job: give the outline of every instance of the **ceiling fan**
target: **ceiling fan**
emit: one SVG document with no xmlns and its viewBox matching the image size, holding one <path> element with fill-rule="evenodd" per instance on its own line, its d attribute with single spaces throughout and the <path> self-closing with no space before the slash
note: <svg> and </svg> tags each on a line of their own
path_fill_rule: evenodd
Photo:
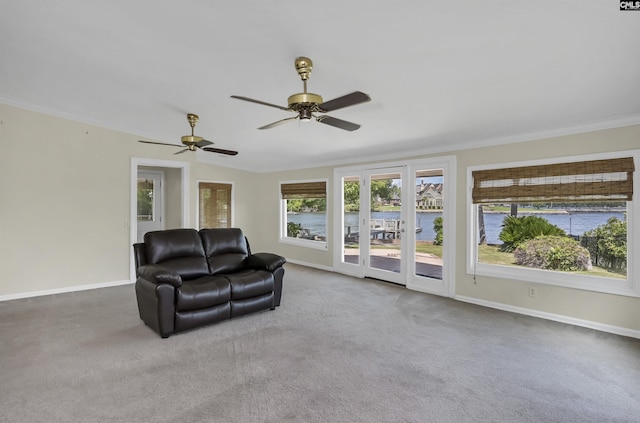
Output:
<svg viewBox="0 0 640 423">
<path fill-rule="evenodd" d="M 213 142 L 206 140 L 202 137 L 194 135 L 194 129 L 199 119 L 198 115 L 189 113 L 187 115 L 187 119 L 191 127 L 191 135 L 185 135 L 181 137 L 181 141 L 185 148 L 173 154 L 180 154 L 189 151 L 196 151 L 196 149 L 201 149 L 205 151 L 227 155 L 234 156 L 238 154 L 237 151 L 208 147 L 207 146 L 215 144 Z M 180 145 L 141 140 L 138 141 L 142 143 L 180 147 Z"/>
<path fill-rule="evenodd" d="M 372 100 L 367 94 L 358 91 L 324 102 L 321 96 L 317 94 L 307 92 L 307 81 L 311 73 L 313 65 L 311 59 L 304 57 L 299 57 L 295 59 L 295 67 L 303 82 L 304 88 L 304 92 L 291 95 L 288 99 L 288 107 L 285 107 L 241 96 L 233 95 L 230 97 L 242 100 L 277 108 L 281 110 L 295 112 L 297 115 L 277 121 L 257 129 L 268 129 L 293 120 L 308 121 L 314 118 L 316 121 L 348 131 L 353 131 L 359 129 L 360 125 L 323 114 L 326 113 Z M 322 115 L 316 115 L 313 113 L 322 113 Z"/>
</svg>

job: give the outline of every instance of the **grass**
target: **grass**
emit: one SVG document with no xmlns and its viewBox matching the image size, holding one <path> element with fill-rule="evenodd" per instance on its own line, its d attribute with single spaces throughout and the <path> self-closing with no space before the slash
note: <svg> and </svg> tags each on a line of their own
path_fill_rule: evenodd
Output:
<svg viewBox="0 0 640 423">
<path fill-rule="evenodd" d="M 478 254 L 479 262 L 483 263 L 501 265 L 522 267 L 515 263 L 513 253 L 501 252 L 496 245 L 482 245 L 478 247 Z M 605 268 L 599 267 L 594 265 L 590 271 L 584 271 L 566 272 L 569 273 L 609 278 L 622 279 L 626 279 L 626 273 L 615 272 Z M 435 245 L 430 242 L 420 241 L 416 243 L 416 252 L 431 254 L 436 256 L 442 258 L 442 246 Z M 400 249 L 400 245 L 389 244 L 385 245 L 374 245 L 370 247 L 373 249 Z"/>
<path fill-rule="evenodd" d="M 438 257 L 442 258 L 442 246 L 436 245 L 430 242 L 416 242 L 416 252 L 422 253 L 426 253 L 434 255 Z"/>
<path fill-rule="evenodd" d="M 513 253 L 500 252 L 497 246 L 491 245 L 482 245 L 478 247 L 478 261 L 482 263 L 521 267 L 515 263 Z M 605 268 L 599 267 L 594 265 L 590 271 L 584 271 L 566 272 L 569 273 L 609 278 L 626 279 L 626 273 L 618 273 Z"/>
</svg>

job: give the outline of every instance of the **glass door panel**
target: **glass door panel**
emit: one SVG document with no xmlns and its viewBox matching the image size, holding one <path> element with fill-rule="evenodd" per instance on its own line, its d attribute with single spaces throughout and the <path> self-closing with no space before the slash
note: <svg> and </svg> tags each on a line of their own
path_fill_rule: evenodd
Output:
<svg viewBox="0 0 640 423">
<path fill-rule="evenodd" d="M 360 265 L 360 248 L 359 244 L 360 236 L 360 196 L 361 185 L 359 176 L 347 176 L 342 178 L 343 203 L 342 208 L 342 232 L 341 237 L 343 241 L 343 253 L 342 257 L 344 262 L 356 265 Z"/>
<path fill-rule="evenodd" d="M 373 169 L 366 172 L 367 183 L 368 213 L 364 222 L 367 230 L 366 246 L 365 275 L 405 285 L 405 261 L 404 252 L 406 248 L 405 225 L 406 219 L 404 210 L 403 181 L 406 169 L 401 167 L 381 169 Z M 361 239 L 360 245 L 366 242 Z M 362 229 L 360 233 L 366 233 Z"/>
<path fill-rule="evenodd" d="M 427 277 L 442 280 L 443 250 L 444 188 L 443 169 L 422 169 L 414 171 L 415 183 L 415 223 L 415 275 L 419 277 Z"/>
<path fill-rule="evenodd" d="M 162 188 L 163 173 L 148 171 L 146 172 L 138 171 L 137 188 L 137 242 L 142 242 L 146 232 L 164 229 L 162 198 L 163 191 Z"/>
</svg>

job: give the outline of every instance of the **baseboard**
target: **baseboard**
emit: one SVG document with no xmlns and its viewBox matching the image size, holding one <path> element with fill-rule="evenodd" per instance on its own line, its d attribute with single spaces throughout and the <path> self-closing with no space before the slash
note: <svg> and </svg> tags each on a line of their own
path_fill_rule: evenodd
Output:
<svg viewBox="0 0 640 423">
<path fill-rule="evenodd" d="M 5 301 L 28 298 L 50 295 L 95 289 L 119 286 L 133 283 L 129 280 L 122 280 L 120 281 L 116 281 L 92 284 L 74 286 L 62 288 L 37 291 L 6 295 L 0 296 L 0 302 Z"/>
<path fill-rule="evenodd" d="M 336 271 L 331 266 L 317 265 L 319 264 L 289 259 L 287 257 L 287 262 L 290 263 L 313 268 L 326 271 L 332 272 Z"/>
<path fill-rule="evenodd" d="M 479 299 L 471 297 L 455 295 L 453 298 L 460 301 L 474 304 L 486 307 L 549 320 L 578 326 L 628 337 L 640 339 L 640 331 L 581 319 L 550 313 L 499 303 Z"/>
</svg>

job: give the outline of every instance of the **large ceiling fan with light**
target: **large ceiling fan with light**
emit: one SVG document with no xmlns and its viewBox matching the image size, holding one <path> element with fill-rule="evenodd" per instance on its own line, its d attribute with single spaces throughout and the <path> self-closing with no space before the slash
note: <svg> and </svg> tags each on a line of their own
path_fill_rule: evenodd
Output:
<svg viewBox="0 0 640 423">
<path fill-rule="evenodd" d="M 238 155 L 237 151 L 208 147 L 207 146 L 215 144 L 213 142 L 206 140 L 202 137 L 194 135 L 194 129 L 199 119 L 198 115 L 189 113 L 187 115 L 187 119 L 191 127 L 191 135 L 185 135 L 180 138 L 183 145 L 155 142 L 151 141 L 139 140 L 139 142 L 143 143 L 176 147 L 187 147 L 173 154 L 180 154 L 189 151 L 195 151 L 200 148 L 204 151 L 233 156 Z"/>
<path fill-rule="evenodd" d="M 345 130 L 352 131 L 359 129 L 361 125 L 326 115 L 325 113 L 366 102 L 372 99 L 366 94 L 358 91 L 324 102 L 322 97 L 317 94 L 307 92 L 307 81 L 311 73 L 313 65 L 311 59 L 304 57 L 299 57 L 295 59 L 295 67 L 303 82 L 304 88 L 304 92 L 291 95 L 288 99 L 288 106 L 285 107 L 246 97 L 233 95 L 231 97 L 237 99 L 277 108 L 286 111 L 295 112 L 296 116 L 289 117 L 258 128 L 259 129 L 268 129 L 294 120 L 307 121 L 314 119 L 319 122 Z"/>
</svg>

